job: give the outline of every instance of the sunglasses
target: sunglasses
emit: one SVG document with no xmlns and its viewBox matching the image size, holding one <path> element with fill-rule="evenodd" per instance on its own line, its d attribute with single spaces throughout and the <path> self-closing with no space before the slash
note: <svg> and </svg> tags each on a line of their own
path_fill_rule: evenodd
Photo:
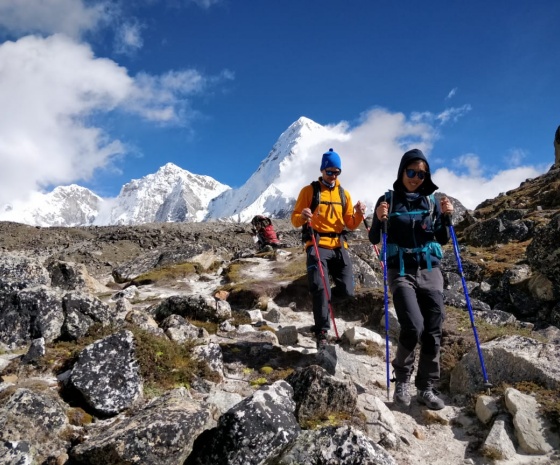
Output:
<svg viewBox="0 0 560 465">
<path fill-rule="evenodd" d="M 412 179 L 413 178 L 417 175 L 420 180 L 424 180 L 427 175 L 427 172 L 425 171 L 416 171 L 413 169 L 406 169 L 405 171 L 408 178 Z"/>
<path fill-rule="evenodd" d="M 326 175 L 329 176 L 339 176 L 341 173 L 341 171 L 337 170 L 338 171 L 326 170 L 325 171 Z"/>
</svg>

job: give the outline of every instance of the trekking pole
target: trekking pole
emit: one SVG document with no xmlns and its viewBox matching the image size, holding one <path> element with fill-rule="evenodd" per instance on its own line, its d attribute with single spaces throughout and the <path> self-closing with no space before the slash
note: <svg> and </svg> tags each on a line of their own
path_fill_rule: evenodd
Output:
<svg viewBox="0 0 560 465">
<path fill-rule="evenodd" d="M 489 382 L 482 353 L 474 320 L 472 308 L 468 293 L 468 291 L 460 257 L 458 244 L 451 217 L 449 217 L 449 229 L 453 244 L 454 251 L 460 274 L 462 280 L 462 284 L 469 314 L 470 321 L 474 336 L 484 381 L 484 388 L 489 391 L 492 386 L 493 385 Z"/>
<path fill-rule="evenodd" d="M 389 324 L 388 295 L 387 272 L 387 217 L 383 217 L 382 245 L 383 271 L 384 293 L 385 321 L 385 340 L 386 372 L 387 394 L 388 401 L 390 398 L 390 381 L 389 358 Z"/>
<path fill-rule="evenodd" d="M 323 284 L 324 290 L 328 305 L 330 315 L 333 326 L 337 340 L 340 340 L 336 325 L 334 314 L 331 303 L 331 299 L 327 287 L 326 279 L 324 273 L 317 243 L 315 236 L 315 232 L 311 226 L 311 224 L 309 224 L 311 231 L 312 240 L 317 259 L 318 267 Z"/>
</svg>

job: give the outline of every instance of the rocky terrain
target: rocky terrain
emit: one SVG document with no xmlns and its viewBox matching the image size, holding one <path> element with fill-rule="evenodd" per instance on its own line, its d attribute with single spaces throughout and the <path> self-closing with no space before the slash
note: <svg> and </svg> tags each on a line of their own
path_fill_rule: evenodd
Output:
<svg viewBox="0 0 560 465">
<path fill-rule="evenodd" d="M 486 388 L 452 245 L 447 246 L 443 265 L 447 311 L 442 352 L 442 394 L 447 407 L 434 413 L 414 402 L 406 412 L 395 408 L 387 391 L 385 335 L 391 348 L 399 327 L 391 307 L 389 333 L 385 334 L 382 271 L 364 226 L 349 236 L 357 288 L 356 298 L 332 301 L 336 318 L 330 347 L 323 355 L 316 354 L 300 233 L 285 220 L 274 221 L 285 247 L 273 252 L 255 250 L 248 223 L 177 223 L 81 228 L 42 228 L 0 222 L 0 464 L 240 464 L 411 464 L 559 464 L 560 386 L 560 169 L 555 169 L 467 212 L 456 200 L 456 225 L 463 270 L 491 389 Z"/>
</svg>

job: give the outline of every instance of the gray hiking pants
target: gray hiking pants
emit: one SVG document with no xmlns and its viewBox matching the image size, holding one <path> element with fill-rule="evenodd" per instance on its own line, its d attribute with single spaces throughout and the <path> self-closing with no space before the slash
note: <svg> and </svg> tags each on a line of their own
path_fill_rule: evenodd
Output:
<svg viewBox="0 0 560 465">
<path fill-rule="evenodd" d="M 392 362 L 395 374 L 396 381 L 409 381 L 414 368 L 416 344 L 421 343 L 418 367 L 414 385 L 419 389 L 424 390 L 435 385 L 440 380 L 440 350 L 444 313 L 443 290 L 443 277 L 439 266 L 431 269 L 405 270 L 405 276 L 399 276 L 399 270 L 388 269 L 388 279 L 397 316 L 401 327 L 396 355 Z"/>
<path fill-rule="evenodd" d="M 329 274 L 334 282 L 337 296 L 354 296 L 354 283 L 352 265 L 348 252 L 345 248 L 329 249 L 318 247 L 320 259 L 327 288 L 328 298 L 326 297 L 325 288 L 318 265 L 315 248 L 311 246 L 307 248 L 307 270 L 309 290 L 312 295 L 313 312 L 315 324 L 315 333 L 317 334 L 323 330 L 329 331 L 330 327 L 329 302 L 331 298 L 331 288 Z"/>
</svg>

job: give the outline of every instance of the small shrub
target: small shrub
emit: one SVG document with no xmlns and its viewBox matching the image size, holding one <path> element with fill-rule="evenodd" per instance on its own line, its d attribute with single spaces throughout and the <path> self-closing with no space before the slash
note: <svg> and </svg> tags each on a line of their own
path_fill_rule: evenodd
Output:
<svg viewBox="0 0 560 465">
<path fill-rule="evenodd" d="M 260 372 L 265 375 L 267 375 L 271 374 L 274 370 L 272 367 L 266 366 L 264 366 L 260 368 Z"/>
<path fill-rule="evenodd" d="M 250 381 L 250 385 L 254 387 L 259 387 L 263 385 L 268 383 L 267 379 L 262 377 L 260 377 Z"/>
</svg>

